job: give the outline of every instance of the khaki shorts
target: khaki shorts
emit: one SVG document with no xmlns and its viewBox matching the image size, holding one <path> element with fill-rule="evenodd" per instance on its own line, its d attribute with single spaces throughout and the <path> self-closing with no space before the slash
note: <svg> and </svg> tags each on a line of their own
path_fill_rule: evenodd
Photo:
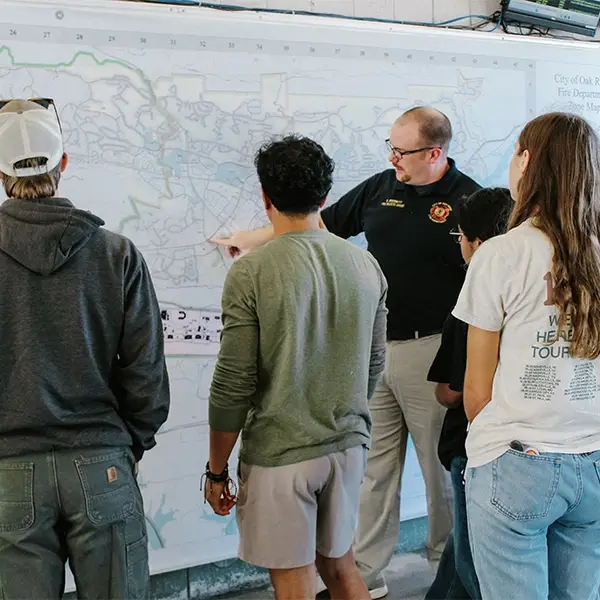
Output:
<svg viewBox="0 0 600 600">
<path fill-rule="evenodd" d="M 304 462 L 286 466 L 267 468 L 240 463 L 238 469 L 238 501 L 236 513 L 240 537 L 239 557 L 248 563 L 269 569 L 290 569 L 310 565 L 315 561 L 316 553 L 328 558 L 341 558 L 351 549 L 358 518 L 359 492 L 366 465 L 366 448 L 358 446 L 347 450 Z"/>
</svg>

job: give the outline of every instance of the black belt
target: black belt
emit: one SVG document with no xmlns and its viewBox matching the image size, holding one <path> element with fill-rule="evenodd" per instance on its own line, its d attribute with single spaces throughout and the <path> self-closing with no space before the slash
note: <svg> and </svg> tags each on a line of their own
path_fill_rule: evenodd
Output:
<svg viewBox="0 0 600 600">
<path fill-rule="evenodd" d="M 406 331 L 398 332 L 388 332 L 387 339 L 389 341 L 404 341 L 421 339 L 435 335 L 441 334 L 442 330 L 439 328 L 434 329 L 425 329 L 417 330 L 410 332 L 404 332 Z"/>
</svg>

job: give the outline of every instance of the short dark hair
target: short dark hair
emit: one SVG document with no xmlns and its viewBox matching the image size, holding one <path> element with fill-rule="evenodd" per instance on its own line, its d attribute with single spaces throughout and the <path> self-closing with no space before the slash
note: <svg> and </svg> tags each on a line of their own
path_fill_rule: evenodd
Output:
<svg viewBox="0 0 600 600">
<path fill-rule="evenodd" d="M 446 151 L 448 150 L 453 134 L 451 123 L 448 117 L 443 113 L 435 108 L 424 106 L 417 106 L 405 112 L 400 118 L 401 119 L 408 117 L 413 118 L 418 124 L 422 143 L 428 146 L 435 147 L 439 147 Z"/>
<path fill-rule="evenodd" d="M 463 233 L 469 241 L 473 242 L 477 239 L 484 241 L 506 232 L 509 220 L 515 204 L 511 197 L 509 189 L 504 188 L 483 188 L 468 196 L 462 197 L 457 203 L 454 209 L 456 218 Z"/>
<path fill-rule="evenodd" d="M 258 151 L 254 161 L 261 186 L 265 194 L 279 212 L 290 215 L 305 215 L 317 212 L 330 191 L 333 183 L 334 162 L 319 144 L 306 137 L 295 135 L 288 135 L 279 140 L 266 142 Z"/>
</svg>

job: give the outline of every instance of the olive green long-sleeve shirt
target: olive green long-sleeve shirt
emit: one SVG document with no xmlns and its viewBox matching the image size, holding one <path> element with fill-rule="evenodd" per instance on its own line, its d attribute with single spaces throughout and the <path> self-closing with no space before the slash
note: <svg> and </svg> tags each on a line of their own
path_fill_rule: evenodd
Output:
<svg viewBox="0 0 600 600">
<path fill-rule="evenodd" d="M 368 253 L 324 230 L 311 230 L 285 234 L 239 259 L 227 274 L 222 300 L 223 327 L 220 351 L 211 387 L 208 422 L 214 431 L 242 432 L 241 461 L 267 467 L 281 466 L 309 460 L 358 445 L 370 445 L 371 420 L 367 404 L 385 363 L 387 283 L 375 259 Z"/>
</svg>

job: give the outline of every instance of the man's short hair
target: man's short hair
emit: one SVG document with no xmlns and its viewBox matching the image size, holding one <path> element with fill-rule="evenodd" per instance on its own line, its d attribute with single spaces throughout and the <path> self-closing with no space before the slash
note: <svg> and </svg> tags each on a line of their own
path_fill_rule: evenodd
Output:
<svg viewBox="0 0 600 600">
<path fill-rule="evenodd" d="M 261 186 L 265 194 L 279 212 L 290 215 L 306 215 L 318 211 L 331 189 L 333 182 L 334 162 L 319 144 L 306 137 L 295 135 L 288 135 L 277 141 L 268 142 L 260 148 L 255 157 L 255 164 Z"/>
<path fill-rule="evenodd" d="M 422 143 L 426 146 L 435 147 L 439 147 L 447 152 L 453 135 L 452 126 L 448 117 L 443 113 L 435 108 L 423 106 L 417 106 L 405 112 L 397 121 L 406 121 L 406 119 L 413 119 L 419 124 L 420 135 Z"/>
</svg>

